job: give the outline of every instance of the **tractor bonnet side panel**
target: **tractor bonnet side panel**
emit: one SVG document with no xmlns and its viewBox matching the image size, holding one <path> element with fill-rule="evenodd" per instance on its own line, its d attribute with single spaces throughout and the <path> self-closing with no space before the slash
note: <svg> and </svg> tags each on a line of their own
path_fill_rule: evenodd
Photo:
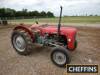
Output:
<svg viewBox="0 0 100 75">
<path fill-rule="evenodd" d="M 67 39 L 67 47 L 70 51 L 74 51 L 75 50 L 75 46 L 76 36 L 76 31 L 72 31 L 70 32 L 66 35 Z"/>
</svg>

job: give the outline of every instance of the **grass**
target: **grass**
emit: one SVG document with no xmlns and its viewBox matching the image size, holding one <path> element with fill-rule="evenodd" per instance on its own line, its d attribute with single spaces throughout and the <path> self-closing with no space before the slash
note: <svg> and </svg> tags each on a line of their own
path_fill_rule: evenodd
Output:
<svg viewBox="0 0 100 75">
<path fill-rule="evenodd" d="M 100 23 L 100 16 L 71 16 L 73 17 L 70 16 L 68 17 L 63 17 L 62 19 L 62 23 Z M 37 19 L 19 19 L 13 20 L 9 20 L 10 23 L 23 23 L 32 24 L 36 22 L 34 21 L 38 21 L 40 23 L 58 23 L 59 18 L 39 18 Z"/>
</svg>

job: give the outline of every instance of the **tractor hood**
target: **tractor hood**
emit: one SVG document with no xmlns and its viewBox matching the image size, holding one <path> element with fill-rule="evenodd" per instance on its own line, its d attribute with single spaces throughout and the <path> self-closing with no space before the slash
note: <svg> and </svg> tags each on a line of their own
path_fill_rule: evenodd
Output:
<svg viewBox="0 0 100 75">
<path fill-rule="evenodd" d="M 61 27 L 60 30 L 60 34 L 63 35 L 72 33 L 76 33 L 77 29 L 76 31 L 76 28 L 70 27 Z M 50 34 L 59 32 L 58 31 L 57 26 L 48 26 L 43 28 L 42 27 L 42 32 L 45 33 L 49 33 Z"/>
</svg>

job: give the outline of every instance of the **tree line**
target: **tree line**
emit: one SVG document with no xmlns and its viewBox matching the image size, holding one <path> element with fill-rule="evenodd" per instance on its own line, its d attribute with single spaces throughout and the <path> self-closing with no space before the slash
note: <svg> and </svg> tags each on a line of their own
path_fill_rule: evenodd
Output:
<svg viewBox="0 0 100 75">
<path fill-rule="evenodd" d="M 29 11 L 26 9 L 22 9 L 21 11 L 17 11 L 13 9 L 9 8 L 0 8 L 0 17 L 1 19 L 8 18 L 10 19 L 15 18 L 23 18 L 21 17 L 26 18 L 43 18 L 50 17 L 54 17 L 54 14 L 52 12 L 48 11 L 49 12 L 41 11 L 42 12 L 34 11 Z"/>
</svg>

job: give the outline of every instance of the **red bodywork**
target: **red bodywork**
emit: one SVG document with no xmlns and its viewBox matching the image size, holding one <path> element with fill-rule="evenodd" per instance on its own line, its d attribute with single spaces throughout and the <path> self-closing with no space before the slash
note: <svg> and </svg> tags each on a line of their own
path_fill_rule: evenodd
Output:
<svg viewBox="0 0 100 75">
<path fill-rule="evenodd" d="M 41 31 L 41 35 L 44 35 L 46 33 L 50 34 L 57 33 L 57 26 L 51 26 L 43 27 L 39 25 L 33 25 L 29 26 L 22 25 L 15 27 L 14 30 L 21 29 L 22 29 L 28 32 L 33 40 L 34 43 L 34 36 L 32 32 L 33 31 L 35 30 L 33 29 L 39 29 Z M 75 47 L 74 45 L 76 38 L 75 40 L 77 30 L 75 29 L 77 28 L 67 27 L 61 27 L 60 30 L 60 35 L 64 35 L 66 37 L 67 41 L 65 41 L 69 44 L 67 44 L 67 48 L 72 51 L 73 51 Z"/>
</svg>

